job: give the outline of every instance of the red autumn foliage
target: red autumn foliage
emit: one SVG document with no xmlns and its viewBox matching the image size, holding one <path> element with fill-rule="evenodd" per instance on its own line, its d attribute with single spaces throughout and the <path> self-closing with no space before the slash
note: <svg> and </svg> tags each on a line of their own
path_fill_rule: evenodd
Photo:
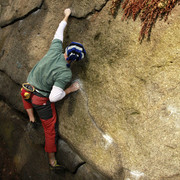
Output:
<svg viewBox="0 0 180 180">
<path fill-rule="evenodd" d="M 122 8 L 124 12 L 123 15 L 122 20 L 126 20 L 128 17 L 132 17 L 132 18 L 134 21 L 139 14 L 139 16 L 142 22 L 142 27 L 140 33 L 139 40 L 141 41 L 145 36 L 148 37 L 150 36 L 150 32 L 158 17 L 164 18 L 165 22 L 166 21 L 169 14 L 179 0 L 125 0 L 122 2 L 120 1 L 122 0 L 112 0 L 111 11 L 111 12 L 113 16 L 116 14 L 118 7 L 122 4 Z"/>
</svg>

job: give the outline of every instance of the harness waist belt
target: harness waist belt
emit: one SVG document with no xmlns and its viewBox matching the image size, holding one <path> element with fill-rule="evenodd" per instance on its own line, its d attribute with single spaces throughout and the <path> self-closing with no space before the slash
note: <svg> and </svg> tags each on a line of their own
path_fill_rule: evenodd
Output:
<svg viewBox="0 0 180 180">
<path fill-rule="evenodd" d="M 41 92 L 50 93 L 49 91 L 42 90 L 38 88 L 35 87 L 35 89 L 37 92 Z"/>
</svg>

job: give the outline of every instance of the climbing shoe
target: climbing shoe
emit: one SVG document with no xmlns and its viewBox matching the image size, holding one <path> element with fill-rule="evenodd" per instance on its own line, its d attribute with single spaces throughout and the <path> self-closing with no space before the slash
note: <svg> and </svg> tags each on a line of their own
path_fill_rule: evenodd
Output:
<svg viewBox="0 0 180 180">
<path fill-rule="evenodd" d="M 53 166 L 49 164 L 51 170 L 55 172 L 62 172 L 66 170 L 66 169 L 63 165 L 59 165 L 55 159 L 55 165 Z"/>
</svg>

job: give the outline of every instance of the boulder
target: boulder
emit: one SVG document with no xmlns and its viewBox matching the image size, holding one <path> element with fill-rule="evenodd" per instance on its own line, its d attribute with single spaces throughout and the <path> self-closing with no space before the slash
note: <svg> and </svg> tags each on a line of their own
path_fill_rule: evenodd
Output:
<svg viewBox="0 0 180 180">
<path fill-rule="evenodd" d="M 95 0 L 89 1 L 85 0 L 81 0 L 78 4 L 76 0 L 73 0 L 71 4 L 70 3 L 70 7 L 72 10 L 72 16 L 76 17 L 77 18 L 85 18 L 90 14 L 95 13 L 93 12 L 99 11 L 106 5 L 107 1 L 108 0 Z"/>
<path fill-rule="evenodd" d="M 7 25 L 12 23 L 18 19 L 20 19 L 24 17 L 28 14 L 34 11 L 35 11 L 40 8 L 43 2 L 43 0 L 25 0 L 7 0 L 5 1 L 1 0 L 0 3 L 0 26 L 7 26 Z"/>
<path fill-rule="evenodd" d="M 180 81 L 179 40 L 180 33 L 179 29 L 180 11 L 178 5 L 174 8 L 166 22 L 163 22 L 158 19 L 155 26 L 152 30 L 150 40 L 144 39 L 141 44 L 138 40 L 139 34 L 141 27 L 141 23 L 139 19 L 135 21 L 129 19 L 121 22 L 122 10 L 120 9 L 115 19 L 110 14 L 111 1 L 92 1 L 84 0 L 81 2 L 71 0 L 59 2 L 59 0 L 45 1 L 39 9 L 11 25 L 1 28 L 0 33 L 0 61 L 1 81 L 3 84 L 3 79 L 16 88 L 8 88 L 7 92 L 1 87 L 0 92 L 3 99 L 21 112 L 24 112 L 21 104 L 19 95 L 15 96 L 12 101 L 9 94 L 13 93 L 17 93 L 21 83 L 25 82 L 28 74 L 31 69 L 45 54 L 49 47 L 59 23 L 63 18 L 63 10 L 67 7 L 71 7 L 73 17 L 70 18 L 64 36 L 64 40 L 63 47 L 65 47 L 72 41 L 77 41 L 83 44 L 87 52 L 87 56 L 84 61 L 76 63 L 72 68 L 73 76 L 73 80 L 78 79 L 81 85 L 81 89 L 77 92 L 69 95 L 57 104 L 57 108 L 59 116 L 59 130 L 61 137 L 66 140 L 73 151 L 77 153 L 80 158 L 80 162 L 86 162 L 78 170 L 75 174 L 85 180 L 85 172 L 89 172 L 89 179 L 127 179 L 157 180 L 179 178 L 179 156 L 180 150 L 179 146 L 180 130 L 179 114 L 180 110 L 179 79 Z M 65 174 L 61 176 L 68 178 L 76 178 L 71 174 Z"/>
</svg>

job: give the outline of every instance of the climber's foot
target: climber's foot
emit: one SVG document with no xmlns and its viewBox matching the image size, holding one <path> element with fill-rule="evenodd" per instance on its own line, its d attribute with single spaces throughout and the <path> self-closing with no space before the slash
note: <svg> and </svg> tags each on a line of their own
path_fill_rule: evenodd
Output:
<svg viewBox="0 0 180 180">
<path fill-rule="evenodd" d="M 55 163 L 53 165 L 49 164 L 51 170 L 55 172 L 62 172 L 66 170 L 65 166 L 61 165 L 58 164 L 56 160 L 55 159 Z"/>
</svg>

